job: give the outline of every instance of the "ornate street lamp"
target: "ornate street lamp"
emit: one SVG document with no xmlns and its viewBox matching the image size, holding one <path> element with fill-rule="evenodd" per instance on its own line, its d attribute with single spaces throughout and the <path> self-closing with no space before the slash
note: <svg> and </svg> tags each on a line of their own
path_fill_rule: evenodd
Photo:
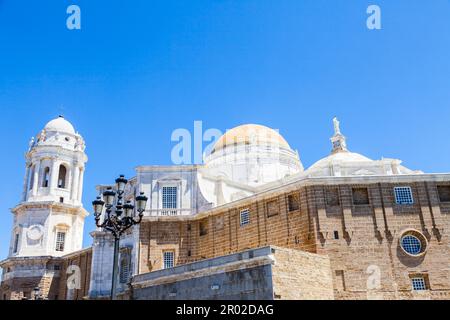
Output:
<svg viewBox="0 0 450 320">
<path fill-rule="evenodd" d="M 96 226 L 113 234 L 115 240 L 114 247 L 114 256 L 112 282 L 111 300 L 114 300 L 116 296 L 116 292 L 118 269 L 118 260 L 120 245 L 120 238 L 124 232 L 133 226 L 141 223 L 148 199 L 142 191 L 139 195 L 135 197 L 135 206 L 128 200 L 124 205 L 123 198 L 125 188 L 128 182 L 122 174 L 116 181 L 116 191 L 114 191 L 112 187 L 108 187 L 103 193 L 103 200 L 100 196 L 92 203 L 94 209 Z"/>
</svg>

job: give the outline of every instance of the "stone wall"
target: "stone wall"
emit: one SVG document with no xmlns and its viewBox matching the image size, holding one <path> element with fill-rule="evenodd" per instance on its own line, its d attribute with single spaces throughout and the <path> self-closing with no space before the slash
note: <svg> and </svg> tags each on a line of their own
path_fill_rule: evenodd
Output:
<svg viewBox="0 0 450 320">
<path fill-rule="evenodd" d="M 221 256 L 255 248 L 271 245 L 301 250 L 311 252 L 316 252 L 315 234 L 309 214 L 306 210 L 287 211 L 288 193 L 279 196 L 271 198 L 267 201 L 276 201 L 279 214 L 268 216 L 267 211 L 266 201 L 253 201 L 249 200 L 238 207 L 211 215 L 180 219 L 175 217 L 146 218 L 140 227 L 140 250 L 139 273 L 145 273 L 161 269 L 163 252 L 167 250 L 175 251 L 176 265 L 178 265 Z M 250 209 L 250 223 L 244 226 L 240 226 L 240 211 L 244 209 Z M 205 226 L 206 232 L 201 232 L 201 225 Z"/>
<path fill-rule="evenodd" d="M 133 279 L 132 286 L 133 298 L 139 300 L 261 300 L 286 299 L 333 299 L 333 285 L 331 275 L 329 258 L 290 249 L 284 249 L 276 247 L 265 247 L 239 253 L 206 260 L 169 269 L 157 271 L 137 276 Z"/>
<path fill-rule="evenodd" d="M 0 262 L 4 271 L 2 277 L 2 282 L 0 288 L 0 300 L 10 300 L 35 299 L 34 289 L 38 287 L 43 298 L 53 299 L 59 295 L 59 288 L 60 274 L 59 267 L 61 262 L 59 258 L 45 257 L 34 257 L 32 258 L 25 257 L 21 258 L 13 258 Z"/>
<path fill-rule="evenodd" d="M 272 267 L 274 294 L 276 299 L 289 300 L 334 300 L 333 280 L 331 270 L 330 261 L 328 257 L 290 249 L 275 248 L 274 251 L 275 262 Z"/>
<path fill-rule="evenodd" d="M 411 278 L 415 273 L 429 278 L 429 295 L 436 299 L 443 298 L 448 299 L 450 289 L 448 256 L 450 252 L 449 231 L 450 220 L 446 208 L 447 204 L 438 202 L 436 183 L 414 182 L 407 184 L 413 188 L 414 205 L 399 205 L 394 202 L 393 187 L 406 185 L 382 183 L 366 185 L 348 185 L 340 186 L 341 204 L 338 208 L 329 208 L 320 201 L 316 201 L 315 211 L 323 213 L 317 215 L 320 225 L 320 231 L 322 236 L 319 240 L 318 252 L 330 256 L 335 284 L 336 298 L 341 299 L 396 299 L 425 298 L 427 293 L 412 292 Z M 424 256 L 414 257 L 405 254 L 399 244 L 404 230 L 413 229 L 424 234 L 428 242 L 428 247 Z M 353 205 L 350 188 L 365 186 L 369 192 L 369 205 Z M 314 193 L 321 195 L 321 186 L 314 186 Z"/>
<path fill-rule="evenodd" d="M 146 218 L 140 228 L 139 274 L 163 269 L 162 255 L 165 250 L 174 250 L 177 265 L 223 256 L 254 248 L 271 245 L 329 256 L 336 299 L 399 299 L 415 297 L 424 298 L 427 294 L 422 292 L 412 292 L 411 277 L 417 274 L 428 278 L 428 295 L 434 299 L 448 299 L 450 291 L 450 273 L 448 259 L 450 252 L 450 203 L 440 201 L 437 187 L 450 185 L 447 177 L 431 178 L 419 176 L 372 177 L 313 179 L 308 183 L 298 183 L 261 194 L 187 218 L 171 217 Z M 405 254 L 399 244 L 403 232 L 411 228 L 427 237 L 427 251 L 418 258 Z M 413 193 L 414 203 L 410 205 L 399 205 L 395 203 L 394 190 L 396 186 L 411 186 Z M 360 197 L 355 202 L 353 189 L 367 189 L 368 202 L 363 204 Z M 240 211 L 244 209 L 250 209 L 250 224 L 240 226 Z M 289 198 L 292 194 L 299 198 L 300 206 L 289 206 Z M 278 208 L 278 214 L 273 212 Z"/>
<path fill-rule="evenodd" d="M 46 257 L 12 258 L 2 262 L 2 267 L 4 272 L 0 289 L 0 300 L 11 300 L 34 299 L 34 289 L 39 286 L 42 298 L 50 300 L 80 300 L 87 296 L 90 284 L 90 278 L 92 250 L 88 248 L 60 258 Z M 68 294 L 67 281 L 70 276 L 76 277 L 77 287 L 79 283 L 79 289 L 75 289 Z M 70 265 L 78 268 L 73 268 L 69 270 Z"/>
<path fill-rule="evenodd" d="M 59 300 L 81 300 L 86 298 L 89 294 L 92 257 L 92 249 L 88 248 L 64 257 L 62 264 L 62 269 L 59 285 Z M 76 285 L 74 289 L 70 289 L 68 286 L 68 282 Z M 79 276 L 79 279 L 73 278 Z M 76 280 L 76 283 L 72 282 Z"/>
</svg>

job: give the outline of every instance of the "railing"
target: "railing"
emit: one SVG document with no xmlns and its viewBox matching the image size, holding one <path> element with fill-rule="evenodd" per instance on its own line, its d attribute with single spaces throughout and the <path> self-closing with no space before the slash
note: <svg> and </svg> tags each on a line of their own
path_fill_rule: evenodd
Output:
<svg viewBox="0 0 450 320">
<path fill-rule="evenodd" d="M 152 210 L 147 210 L 146 213 L 147 216 L 185 216 L 193 214 L 191 209 L 150 209 Z"/>
</svg>

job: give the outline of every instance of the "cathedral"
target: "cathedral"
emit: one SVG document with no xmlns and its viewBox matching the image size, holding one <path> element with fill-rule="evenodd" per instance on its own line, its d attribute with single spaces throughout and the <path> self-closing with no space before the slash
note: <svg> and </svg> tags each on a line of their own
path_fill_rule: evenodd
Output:
<svg viewBox="0 0 450 320">
<path fill-rule="evenodd" d="M 338 120 L 335 118 L 330 154 L 305 169 L 296 150 L 276 130 L 260 125 L 246 124 L 228 131 L 218 140 L 201 165 L 138 166 L 134 177 L 127 181 L 123 198 L 129 202 L 142 192 L 148 199 L 142 221 L 120 237 L 116 299 L 131 300 L 351 300 L 450 299 L 450 174 L 426 173 L 403 166 L 401 160 L 386 158 L 374 160 L 350 150 Z M 2 272 L 0 300 L 42 299 L 55 300 L 109 299 L 113 280 L 114 238 L 103 227 L 91 231 L 91 247 L 82 248 L 85 218 L 92 219 L 82 202 L 83 180 L 87 160 L 84 139 L 66 119 L 60 117 L 49 122 L 30 143 L 26 158 L 23 193 L 17 206 L 12 209 L 13 223 L 8 257 L 0 262 Z M 99 184 L 97 189 L 99 196 L 118 186 Z"/>
</svg>

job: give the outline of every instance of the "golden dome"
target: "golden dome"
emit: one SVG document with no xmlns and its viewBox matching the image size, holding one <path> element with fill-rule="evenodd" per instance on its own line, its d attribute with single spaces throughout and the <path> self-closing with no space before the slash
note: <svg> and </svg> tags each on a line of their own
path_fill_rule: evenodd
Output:
<svg viewBox="0 0 450 320">
<path fill-rule="evenodd" d="M 290 149 L 290 147 L 286 140 L 276 131 L 272 129 L 265 126 L 253 124 L 246 124 L 234 128 L 230 130 L 220 138 L 214 147 L 213 152 L 223 149 L 229 146 L 243 144 L 247 144 L 272 145 L 277 147 Z"/>
</svg>

